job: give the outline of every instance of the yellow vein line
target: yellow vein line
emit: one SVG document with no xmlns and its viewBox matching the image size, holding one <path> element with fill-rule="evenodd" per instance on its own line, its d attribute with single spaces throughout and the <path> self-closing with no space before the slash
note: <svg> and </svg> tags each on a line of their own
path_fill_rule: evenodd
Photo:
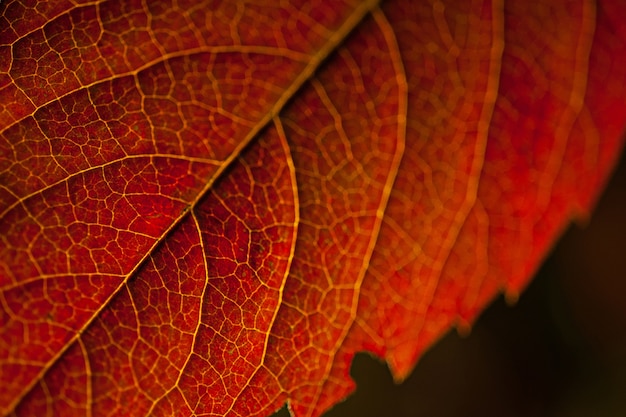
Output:
<svg viewBox="0 0 626 417">
<path fill-rule="evenodd" d="M 306 415 L 312 415 L 322 393 L 323 389 L 334 364 L 336 354 L 346 338 L 357 316 L 361 285 L 369 267 L 369 263 L 377 243 L 390 196 L 394 185 L 405 149 L 407 116 L 408 108 L 408 86 L 404 67 L 396 38 L 391 24 L 378 6 L 371 11 L 372 17 L 380 28 L 392 56 L 391 63 L 394 68 L 398 85 L 397 143 L 389 174 L 387 177 L 381 197 L 381 201 L 377 209 L 372 235 L 364 254 L 363 261 L 355 282 L 349 322 L 344 326 L 343 330 L 329 356 L 324 373 L 324 381 L 318 388 Z"/>
<path fill-rule="evenodd" d="M 213 177 L 209 179 L 206 185 L 191 204 L 189 208 L 193 209 L 207 192 L 212 188 L 214 182 L 241 153 L 242 151 L 274 117 L 278 115 L 286 104 L 315 72 L 326 58 L 337 48 L 372 9 L 377 6 L 379 0 L 366 0 L 358 5 L 333 35 L 310 60 L 303 70 L 286 89 L 272 107 L 240 143 L 231 154 L 218 168 Z M 18 395 L 8 407 L 8 412 L 12 411 L 57 360 L 64 354 L 80 335 L 101 313 L 116 295 L 126 284 L 127 280 L 137 272 L 158 246 L 182 220 L 191 210 L 187 210 L 173 221 L 171 225 L 146 253 L 144 257 L 138 261 L 136 265 L 128 274 L 126 278 L 110 296 L 85 324 L 58 352 L 38 374 L 22 391 L 22 395 Z"/>
</svg>

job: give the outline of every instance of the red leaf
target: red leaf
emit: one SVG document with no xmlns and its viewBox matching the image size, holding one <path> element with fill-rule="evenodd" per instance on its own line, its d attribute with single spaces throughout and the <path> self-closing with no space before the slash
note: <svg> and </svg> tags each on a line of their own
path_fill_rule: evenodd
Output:
<svg viewBox="0 0 626 417">
<path fill-rule="evenodd" d="M 464 329 L 501 289 L 514 300 L 570 218 L 587 214 L 617 157 L 626 116 L 626 72 L 614 58 L 626 54 L 622 4 L 607 2 L 421 2 L 288 4 L 280 7 L 235 4 L 143 2 L 91 3 L 6 1 L 0 4 L 0 246 L 2 412 L 17 415 L 269 415 L 287 400 L 294 415 L 319 415 L 354 389 L 347 371 L 355 351 L 369 350 L 386 359 L 398 381 L 405 378 L 421 353 L 454 324 Z"/>
</svg>

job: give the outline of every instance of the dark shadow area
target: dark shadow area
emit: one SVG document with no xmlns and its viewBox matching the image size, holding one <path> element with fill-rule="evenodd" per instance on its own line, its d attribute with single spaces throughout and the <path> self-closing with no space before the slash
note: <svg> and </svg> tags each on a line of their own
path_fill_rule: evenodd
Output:
<svg viewBox="0 0 626 417">
<path fill-rule="evenodd" d="M 286 403 L 282 408 L 275 413 L 272 417 L 290 417 L 290 414 L 288 410 Z"/>
</svg>

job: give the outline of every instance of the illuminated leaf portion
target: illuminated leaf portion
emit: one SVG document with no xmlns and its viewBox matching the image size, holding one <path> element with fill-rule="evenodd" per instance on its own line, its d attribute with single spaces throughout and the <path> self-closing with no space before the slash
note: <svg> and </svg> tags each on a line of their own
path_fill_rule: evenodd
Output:
<svg viewBox="0 0 626 417">
<path fill-rule="evenodd" d="M 367 350 L 386 359 L 398 381 L 406 377 L 423 351 L 454 325 L 464 330 L 501 290 L 514 301 L 554 241 L 573 216 L 586 216 L 619 153 L 626 116 L 626 71 L 614 57 L 626 56 L 625 7 L 618 2 L 406 1 L 340 3 L 320 0 L 261 5 L 238 2 L 129 1 L 96 3 L 4 1 L 0 5 L 0 304 L 0 409 L 3 415 L 45 416 L 196 415 L 268 416 L 287 401 L 294 416 L 318 416 L 354 389 L 348 370 L 355 352 Z"/>
</svg>

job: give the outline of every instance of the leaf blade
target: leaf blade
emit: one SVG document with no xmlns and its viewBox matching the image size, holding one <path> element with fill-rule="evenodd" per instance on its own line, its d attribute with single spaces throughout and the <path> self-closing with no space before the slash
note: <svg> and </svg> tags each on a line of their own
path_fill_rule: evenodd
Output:
<svg viewBox="0 0 626 417">
<path fill-rule="evenodd" d="M 609 2 L 583 2 L 577 7 L 533 4 L 519 11 L 513 3 L 485 2 L 409 5 L 391 1 L 378 10 L 375 2 L 320 9 L 230 8 L 211 11 L 152 3 L 147 10 L 139 3 L 24 8 L 15 1 L 7 4 L 2 19 L 31 14 L 33 28 L 18 19 L 0 34 L 0 56 L 12 56 L 0 93 L 12 105 L 0 107 L 2 202 L 3 357 L 3 371 L 21 374 L 1 400 L 8 413 L 17 404 L 70 412 L 120 413 L 129 405 L 138 413 L 165 414 L 267 415 L 287 400 L 295 415 L 318 415 L 353 389 L 347 370 L 355 352 L 365 349 L 386 357 L 398 380 L 404 378 L 421 352 L 456 322 L 465 327 L 503 285 L 514 298 L 571 215 L 588 209 L 622 143 L 624 72 L 611 65 L 607 71 L 605 55 L 626 50 Z M 267 282 L 256 282 L 264 263 L 277 252 Z M 186 279 L 179 274 L 197 276 L 194 286 L 166 289 Z M 545 21 L 557 15 L 567 30 L 553 30 Z M 171 313 L 184 304 L 196 319 Z M 606 78 L 615 91 L 596 92 Z M 267 180 L 275 169 L 282 185 Z M 129 31 L 103 30 L 127 24 Z M 44 346 L 42 334 L 55 335 Z M 279 200 L 280 211 L 266 210 Z M 297 24 L 281 24 L 295 16 Z"/>
</svg>

